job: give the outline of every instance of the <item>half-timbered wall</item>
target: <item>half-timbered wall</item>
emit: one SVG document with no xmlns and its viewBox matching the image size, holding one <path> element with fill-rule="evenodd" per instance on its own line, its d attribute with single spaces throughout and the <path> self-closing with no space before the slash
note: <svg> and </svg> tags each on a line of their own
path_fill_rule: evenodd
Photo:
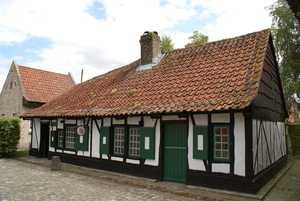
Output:
<svg viewBox="0 0 300 201">
<path fill-rule="evenodd" d="M 245 176 L 245 134 L 244 121 L 244 117 L 242 113 L 234 113 L 234 123 L 232 122 L 234 126 L 233 131 L 234 129 L 234 159 L 230 159 L 234 161 L 234 172 L 233 174 L 241 176 Z M 231 122 L 229 113 L 224 113 L 220 114 L 211 114 L 211 121 L 209 124 L 208 114 L 193 115 L 195 122 L 195 126 L 207 126 L 211 123 L 214 124 L 221 124 L 223 123 L 230 124 Z M 206 161 L 199 159 L 193 159 L 193 124 L 191 119 L 189 123 L 188 148 L 189 148 L 188 155 L 189 169 L 203 171 L 208 171 L 205 165 Z M 211 163 L 211 172 L 219 173 L 223 173 L 230 174 L 230 163 L 223 163 L 217 162 L 219 163 Z M 210 150 L 212 149 L 210 146 Z"/>
<path fill-rule="evenodd" d="M 177 123 L 176 122 L 187 123 L 187 174 L 186 183 L 196 185 L 238 190 L 248 192 L 255 192 L 264 181 L 259 181 L 257 185 L 253 183 L 252 178 L 246 178 L 246 171 L 247 164 L 246 155 L 247 150 L 245 129 L 246 123 L 243 113 L 214 113 L 212 114 L 195 114 L 183 116 L 173 115 L 151 118 L 150 116 L 136 117 L 127 117 L 126 119 L 106 118 L 99 119 L 93 118 L 71 119 L 58 118 L 49 121 L 50 131 L 49 154 L 49 158 L 56 155 L 61 157 L 62 161 L 79 165 L 124 173 L 139 176 L 143 176 L 159 180 L 163 180 L 161 171 L 163 167 L 162 164 L 162 142 L 164 134 L 162 129 L 167 122 Z M 125 155 L 107 154 L 100 151 L 101 147 L 101 128 L 109 128 L 114 126 L 127 127 L 136 126 L 142 128 L 148 127 L 155 128 L 155 145 L 153 158 L 136 158 Z M 260 172 L 265 173 L 266 168 L 275 164 L 280 163 L 278 167 L 283 164 L 282 158 L 286 155 L 285 149 L 284 122 L 275 122 L 252 119 L 253 139 L 253 168 L 254 176 L 259 174 Z M 88 142 L 87 149 L 66 149 L 53 146 L 52 142 L 53 131 L 64 130 L 67 126 L 85 126 L 88 130 Z M 225 161 L 217 160 L 212 157 L 212 151 L 214 150 L 213 133 L 213 128 L 217 125 L 223 125 L 228 126 L 230 133 L 230 159 Z M 195 148 L 195 135 L 194 130 L 195 128 L 207 129 L 208 140 L 203 141 L 209 148 L 209 153 L 206 159 L 200 159 L 194 156 Z M 41 122 L 39 118 L 33 119 L 32 140 L 32 153 L 39 153 L 35 156 L 40 156 L 40 148 Z M 244 183 L 245 187 L 240 186 Z"/>
<path fill-rule="evenodd" d="M 88 127 L 89 129 L 88 135 L 89 143 L 87 151 L 77 150 L 71 150 L 56 148 L 50 146 L 48 151 L 52 152 L 68 154 L 79 156 L 86 156 L 88 157 L 105 159 L 113 161 L 118 161 L 123 162 L 125 157 L 113 156 L 109 156 L 106 154 L 99 153 L 99 149 L 101 148 L 100 141 L 100 128 L 102 127 L 121 126 L 125 124 L 125 119 L 108 118 L 98 119 L 89 118 L 81 119 L 67 119 L 60 118 L 51 121 L 50 127 L 50 131 L 56 131 L 59 129 L 64 129 L 65 126 L 70 125 L 74 125 L 79 126 L 83 125 Z M 155 141 L 155 159 L 146 159 L 144 163 L 146 165 L 158 166 L 159 156 L 159 151 L 160 129 L 160 120 L 153 119 L 148 116 L 145 117 L 143 117 L 144 123 L 144 127 L 155 127 L 155 134 L 156 132 Z M 127 123 L 126 124 L 132 126 L 138 126 L 140 121 L 142 120 L 142 117 L 129 117 L 126 119 Z M 141 161 L 134 159 L 129 159 L 125 159 L 126 163 L 137 164 Z M 178 116 L 177 115 L 173 117 L 164 117 L 167 118 L 172 118 L 178 120 Z"/>
<path fill-rule="evenodd" d="M 284 124 L 283 122 L 274 122 L 254 119 L 252 122 L 253 124 L 253 166 L 254 174 L 258 173 L 277 161 L 277 160 L 286 155 L 285 133 Z M 84 125 L 89 127 L 89 139 L 88 151 L 78 151 L 66 150 L 49 147 L 49 152 L 54 152 L 96 158 L 109 159 L 108 154 L 100 154 L 99 152 L 100 142 L 99 144 L 100 133 L 99 126 L 125 125 L 124 119 L 118 120 L 113 118 L 95 119 L 66 119 L 58 118 L 60 119 L 50 121 L 50 131 L 55 131 L 64 127 L 64 125 Z M 245 176 L 245 131 L 244 118 L 242 113 L 234 113 L 234 159 L 234 175 Z M 152 119 L 149 117 L 144 117 L 144 127 L 155 127 L 155 159 L 146 159 L 144 165 L 159 166 L 159 150 L 161 130 L 160 131 L 161 123 L 159 119 Z M 204 160 L 193 158 L 193 123 L 191 118 L 189 118 L 188 141 L 188 166 L 190 170 L 207 171 Z M 40 149 L 40 136 L 41 134 L 40 119 L 34 118 L 32 126 L 32 136 L 31 149 Z M 230 163 L 211 163 L 211 172 L 230 174 Z M 229 112 L 224 114 L 211 114 L 211 123 L 230 123 L 230 116 Z M 197 115 L 193 115 L 196 126 L 209 126 L 208 114 L 199 114 Z M 134 125 L 138 125 L 142 117 L 129 117 L 127 120 L 127 124 Z M 180 120 L 177 115 L 175 116 L 166 116 L 162 118 L 163 121 L 176 120 Z M 123 161 L 123 157 L 112 156 L 109 160 L 116 161 Z M 134 159 L 126 159 L 126 163 L 139 164 L 139 161 Z"/>
<path fill-rule="evenodd" d="M 277 161 L 279 159 L 286 155 L 285 127 L 283 122 L 274 122 L 256 119 L 253 119 L 253 166 L 254 174 L 258 173 Z"/>
<path fill-rule="evenodd" d="M 56 120 L 51 120 L 50 127 L 50 131 L 55 131 L 58 129 L 62 129 L 67 125 L 78 125 L 76 126 L 84 125 L 89 127 L 89 143 L 87 151 L 77 150 L 79 151 L 71 150 L 66 150 L 52 147 L 48 148 L 50 152 L 62 153 L 80 156 L 85 156 L 95 158 L 107 159 L 108 160 L 124 162 L 124 158 L 117 156 L 109 156 L 106 154 L 99 153 L 100 143 L 100 127 L 108 127 L 116 125 L 125 125 L 125 120 L 123 119 L 108 118 L 98 119 L 67 119 L 59 118 Z M 233 166 L 234 174 L 241 176 L 245 176 L 245 141 L 244 118 L 242 113 L 235 113 L 234 116 L 233 130 L 234 136 L 234 158 L 230 159 L 234 161 Z M 193 158 L 193 126 L 208 126 L 209 124 L 209 114 L 199 114 L 193 116 L 196 125 L 193 125 L 192 118 L 189 118 L 188 125 L 188 157 L 189 169 L 204 171 L 208 171 L 203 160 Z M 144 127 L 155 127 L 155 159 L 146 159 L 144 165 L 159 166 L 159 150 L 161 135 L 161 121 L 168 121 L 185 120 L 188 118 L 179 118 L 178 115 L 168 116 L 164 116 L 160 119 L 153 119 L 148 116 L 143 117 L 144 122 Z M 212 114 L 211 117 L 210 124 L 220 124 L 224 123 L 228 124 L 231 122 L 229 113 L 221 113 L 219 114 Z M 230 174 L 231 163 L 219 163 L 211 163 L 211 172 Z M 128 117 L 126 121 L 128 125 L 138 125 L 142 118 L 142 117 Z M 139 164 L 139 160 L 131 159 L 125 159 L 126 163 Z M 37 145 L 33 149 L 38 147 L 36 140 L 39 142 L 39 139 L 32 139 L 33 145 Z M 38 127 L 36 132 L 39 136 Z M 38 121 L 35 125 L 39 125 Z M 33 137 L 36 136 L 34 133 Z"/>
</svg>

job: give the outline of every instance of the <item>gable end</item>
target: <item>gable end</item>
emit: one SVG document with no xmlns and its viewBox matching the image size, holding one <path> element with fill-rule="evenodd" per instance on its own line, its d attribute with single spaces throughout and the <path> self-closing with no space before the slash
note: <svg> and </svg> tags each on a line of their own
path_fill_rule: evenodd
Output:
<svg viewBox="0 0 300 201">
<path fill-rule="evenodd" d="M 252 110 L 253 118 L 257 119 L 261 119 L 273 121 L 279 121 L 283 122 L 287 116 L 287 112 L 285 104 L 283 92 L 279 72 L 278 65 L 276 60 L 274 48 L 272 42 L 271 35 L 270 37 L 266 53 L 262 72 L 257 96 L 252 105 Z"/>
</svg>

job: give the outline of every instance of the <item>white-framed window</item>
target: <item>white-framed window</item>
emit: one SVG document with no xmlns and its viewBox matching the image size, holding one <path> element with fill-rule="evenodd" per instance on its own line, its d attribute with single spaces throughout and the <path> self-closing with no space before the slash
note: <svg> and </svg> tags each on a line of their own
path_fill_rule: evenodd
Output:
<svg viewBox="0 0 300 201">
<path fill-rule="evenodd" d="M 63 148 L 64 146 L 64 134 L 63 130 L 59 130 L 57 133 L 57 140 L 58 138 L 57 145 L 58 147 Z"/>
<path fill-rule="evenodd" d="M 65 144 L 65 148 L 70 149 L 75 149 L 75 137 L 76 127 L 72 126 L 67 126 L 66 129 Z"/>
<path fill-rule="evenodd" d="M 214 159 L 217 160 L 222 160 L 227 161 L 230 159 L 229 156 L 229 126 L 214 126 Z"/>
<path fill-rule="evenodd" d="M 124 153 L 124 145 L 125 133 L 125 129 L 122 127 L 116 127 L 114 130 L 114 153 L 119 155 L 123 155 Z"/>
<path fill-rule="evenodd" d="M 138 128 L 130 128 L 129 135 L 129 155 L 132 156 L 140 156 L 140 129 Z"/>
</svg>

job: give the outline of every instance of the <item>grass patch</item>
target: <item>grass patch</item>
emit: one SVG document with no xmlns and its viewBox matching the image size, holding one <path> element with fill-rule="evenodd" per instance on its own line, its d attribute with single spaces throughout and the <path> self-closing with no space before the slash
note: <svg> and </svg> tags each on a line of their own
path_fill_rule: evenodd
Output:
<svg viewBox="0 0 300 201">
<path fill-rule="evenodd" d="M 29 151 L 17 151 L 15 152 L 14 152 L 12 157 L 17 158 L 25 156 L 29 156 Z"/>
</svg>

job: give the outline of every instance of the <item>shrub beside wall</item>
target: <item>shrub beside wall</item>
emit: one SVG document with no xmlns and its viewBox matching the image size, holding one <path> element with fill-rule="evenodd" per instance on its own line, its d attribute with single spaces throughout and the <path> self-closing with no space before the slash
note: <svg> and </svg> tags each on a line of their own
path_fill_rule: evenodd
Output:
<svg viewBox="0 0 300 201">
<path fill-rule="evenodd" d="M 11 156 L 17 149 L 18 142 L 20 138 L 20 119 L 16 118 L 14 118 L 0 117 L 0 157 Z"/>
</svg>

